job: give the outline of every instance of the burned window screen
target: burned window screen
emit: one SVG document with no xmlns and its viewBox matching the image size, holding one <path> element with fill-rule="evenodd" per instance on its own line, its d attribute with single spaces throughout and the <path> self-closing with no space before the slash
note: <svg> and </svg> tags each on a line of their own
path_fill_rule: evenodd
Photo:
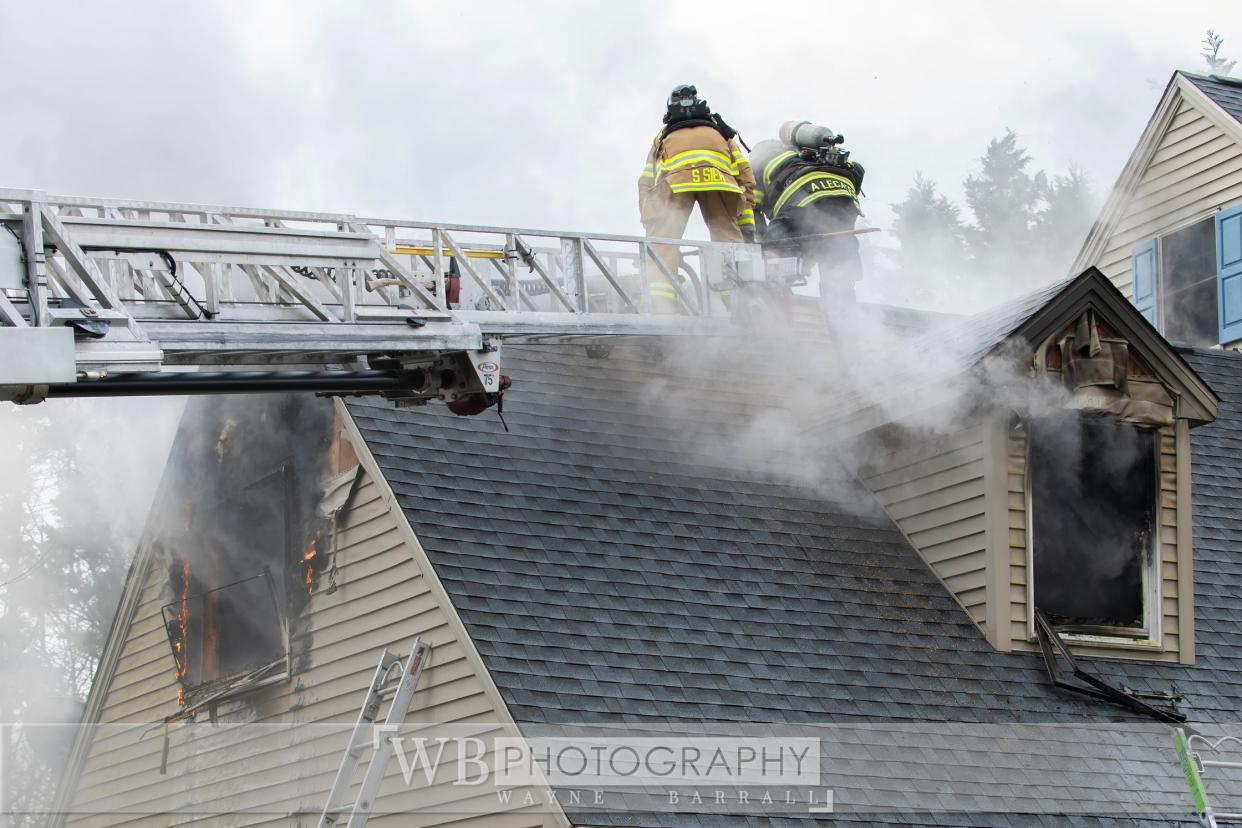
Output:
<svg viewBox="0 0 1242 828">
<path fill-rule="evenodd" d="M 1143 568 L 1151 560 L 1157 501 L 1155 433 L 1106 416 L 1070 412 L 1032 422 L 1029 434 L 1029 484 L 1031 488 L 1033 578 L 1035 603 L 1055 625 L 1140 628 L 1144 626 Z"/>
<path fill-rule="evenodd" d="M 1163 307 L 1164 333 L 1170 341 L 1203 347 L 1219 345 L 1215 219 L 1210 217 L 1160 238 L 1160 273 Z"/>
</svg>

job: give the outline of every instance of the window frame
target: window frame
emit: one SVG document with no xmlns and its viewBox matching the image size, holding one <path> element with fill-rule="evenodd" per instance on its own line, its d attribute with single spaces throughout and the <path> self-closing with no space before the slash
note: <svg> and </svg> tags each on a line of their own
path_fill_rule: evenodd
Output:
<svg viewBox="0 0 1242 828">
<path fill-rule="evenodd" d="M 1223 241 L 1221 233 L 1222 218 L 1227 220 L 1242 212 L 1242 200 L 1231 204 L 1212 208 L 1161 230 L 1155 235 L 1133 245 L 1130 250 L 1131 284 L 1131 303 L 1142 315 L 1145 306 L 1139 303 L 1137 295 L 1137 283 L 1134 265 L 1137 257 L 1150 248 L 1153 258 L 1152 301 L 1150 306 L 1154 319 L 1148 320 L 1162 336 L 1166 335 L 1166 311 L 1162 257 L 1162 243 L 1164 238 L 1205 220 L 1213 219 L 1215 223 L 1213 254 L 1216 261 L 1216 271 L 1214 275 L 1217 288 L 1216 307 L 1218 326 L 1215 346 L 1219 347 L 1242 339 L 1242 332 L 1237 336 L 1226 336 L 1224 316 L 1223 265 L 1221 260 Z M 1233 327 L 1237 328 L 1241 323 L 1235 323 Z"/>
<path fill-rule="evenodd" d="M 1141 567 L 1143 608 L 1143 624 L 1141 628 L 1121 627 L 1106 625 L 1075 625 L 1058 629 L 1062 639 L 1069 643 L 1126 649 L 1163 650 L 1162 542 L 1161 467 L 1163 428 L 1155 428 L 1153 444 L 1155 485 L 1154 529 L 1151 533 L 1151 548 L 1147 550 L 1149 563 Z M 1025 536 L 1025 585 L 1027 638 L 1031 643 L 1038 640 L 1035 621 L 1035 545 L 1033 488 L 1030 483 L 1032 435 L 1030 419 L 1023 419 L 1023 484 Z"/>
<path fill-rule="evenodd" d="M 289 567 L 298 550 L 293 541 L 291 505 L 296 494 L 292 470 L 286 462 L 238 488 L 242 492 L 255 489 L 274 479 L 278 481 L 284 499 L 282 511 L 284 526 L 285 549 L 281 550 L 281 572 L 273 572 L 270 567 L 264 567 L 258 574 L 249 576 L 241 580 L 265 577 L 272 594 L 273 603 L 280 626 L 280 639 L 283 644 L 283 654 L 269 663 L 229 676 L 212 678 L 190 686 L 182 685 L 185 701 L 185 709 L 199 708 L 205 704 L 230 699 L 272 684 L 290 681 L 294 675 L 290 615 L 292 588 L 289 582 Z M 229 586 L 229 584 L 199 593 L 200 595 Z M 276 577 L 281 579 L 279 589 L 275 581 Z M 283 663 L 283 669 L 274 669 Z"/>
</svg>

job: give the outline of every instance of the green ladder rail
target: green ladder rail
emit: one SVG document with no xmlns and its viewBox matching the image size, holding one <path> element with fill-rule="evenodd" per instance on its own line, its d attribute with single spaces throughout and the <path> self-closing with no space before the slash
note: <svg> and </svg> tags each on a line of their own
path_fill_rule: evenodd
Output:
<svg viewBox="0 0 1242 828">
<path fill-rule="evenodd" d="M 1174 744 L 1187 782 L 1198 819 L 1205 828 L 1217 828 L 1221 821 L 1242 821 L 1242 812 L 1215 812 L 1211 807 L 1203 777 L 1206 769 L 1215 768 L 1242 770 L 1242 761 L 1218 759 L 1204 759 L 1202 753 L 1207 752 L 1212 755 L 1220 751 L 1222 747 L 1231 743 L 1242 750 L 1242 738 L 1235 736 L 1225 736 L 1215 740 L 1198 734 L 1187 734 L 1183 727 L 1174 730 Z"/>
</svg>

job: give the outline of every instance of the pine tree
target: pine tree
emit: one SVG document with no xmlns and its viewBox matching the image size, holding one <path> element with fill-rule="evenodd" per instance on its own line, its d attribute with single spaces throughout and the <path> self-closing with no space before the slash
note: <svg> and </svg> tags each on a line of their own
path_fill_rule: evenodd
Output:
<svg viewBox="0 0 1242 828">
<path fill-rule="evenodd" d="M 1201 54 L 1208 66 L 1209 75 L 1229 76 L 1236 64 L 1236 60 L 1229 60 L 1219 57 L 1219 51 L 1225 39 L 1212 29 L 1208 29 L 1203 44 L 1204 50 Z"/>
<path fill-rule="evenodd" d="M 930 270 L 938 273 L 955 272 L 960 274 L 967 262 L 963 225 L 960 216 L 960 209 L 944 195 L 937 192 L 936 184 L 919 172 L 903 201 L 892 205 L 896 218 L 892 230 L 900 245 L 898 260 L 904 271 L 911 272 Z"/>
<path fill-rule="evenodd" d="M 1057 176 L 1046 183 L 1041 194 L 1043 206 L 1037 216 L 1034 232 L 1038 253 L 1034 260 L 1053 277 L 1064 274 L 1084 241 L 1093 223 L 1098 206 L 1098 201 L 1090 180 L 1085 171 L 1072 164 L 1066 176 Z"/>
<path fill-rule="evenodd" d="M 1035 225 L 1040 198 L 1047 186 L 1044 173 L 1030 174 L 1025 170 L 1031 158 L 1019 145 L 1015 131 L 1007 130 L 1004 137 L 991 140 L 981 161 L 982 168 L 979 175 L 971 175 L 964 182 L 967 203 L 974 217 L 974 225 L 966 230 L 967 245 L 978 270 L 985 276 L 990 273 L 1012 273 L 1015 267 L 1028 267 L 1034 247 L 1032 229 Z"/>
</svg>

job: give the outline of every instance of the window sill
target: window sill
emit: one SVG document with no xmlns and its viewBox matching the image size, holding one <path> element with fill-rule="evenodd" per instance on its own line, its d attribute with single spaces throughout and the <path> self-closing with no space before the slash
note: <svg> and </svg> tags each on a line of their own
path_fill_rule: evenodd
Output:
<svg viewBox="0 0 1242 828">
<path fill-rule="evenodd" d="M 1137 638 L 1106 635 L 1095 635 L 1080 633 L 1063 633 L 1060 638 L 1068 645 L 1077 646 L 1094 647 L 1146 653 L 1161 652 L 1163 648 L 1161 642 L 1148 638 Z"/>
<path fill-rule="evenodd" d="M 287 660 L 283 658 L 268 665 L 237 677 L 224 687 L 216 687 L 203 694 L 201 698 L 196 698 L 193 690 L 187 693 L 187 703 L 183 713 L 189 713 L 212 704 L 233 699 L 260 688 L 289 680 L 291 676 L 287 666 Z M 269 672 L 278 666 L 286 668 L 275 673 Z"/>
</svg>

